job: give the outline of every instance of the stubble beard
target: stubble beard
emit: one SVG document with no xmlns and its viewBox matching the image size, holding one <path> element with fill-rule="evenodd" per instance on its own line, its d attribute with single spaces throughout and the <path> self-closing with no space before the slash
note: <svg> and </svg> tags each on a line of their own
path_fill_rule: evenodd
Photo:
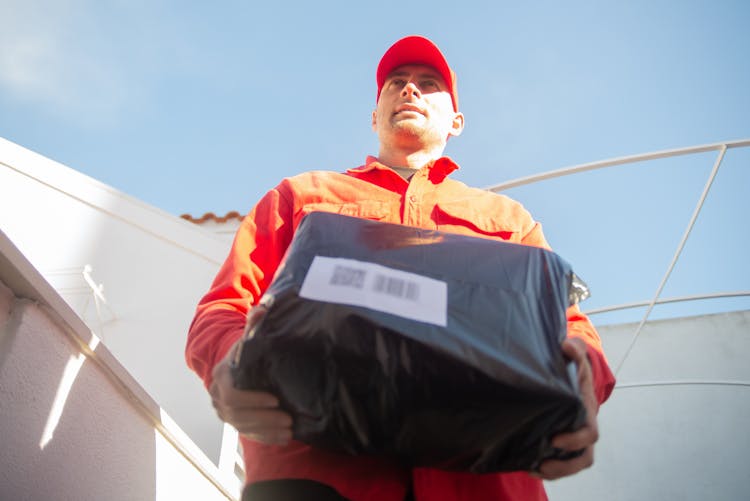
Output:
<svg viewBox="0 0 750 501">
<path fill-rule="evenodd" d="M 392 120 L 391 124 L 394 138 L 396 143 L 403 145 L 417 146 L 423 148 L 430 147 L 439 140 L 435 131 L 431 129 L 423 127 L 422 125 L 411 120 Z"/>
</svg>

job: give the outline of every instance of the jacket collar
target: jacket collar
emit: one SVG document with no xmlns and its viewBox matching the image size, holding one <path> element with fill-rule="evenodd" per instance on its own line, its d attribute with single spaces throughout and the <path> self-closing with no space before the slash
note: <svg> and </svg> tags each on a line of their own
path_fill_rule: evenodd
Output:
<svg viewBox="0 0 750 501">
<path fill-rule="evenodd" d="M 450 157 L 444 156 L 430 162 L 418 170 L 429 169 L 429 179 L 441 181 L 459 167 Z M 377 158 L 372 156 L 367 156 L 365 164 L 355 168 L 348 169 L 347 172 L 355 174 L 368 172 L 374 170 L 391 170 L 389 167 L 379 162 Z"/>
</svg>

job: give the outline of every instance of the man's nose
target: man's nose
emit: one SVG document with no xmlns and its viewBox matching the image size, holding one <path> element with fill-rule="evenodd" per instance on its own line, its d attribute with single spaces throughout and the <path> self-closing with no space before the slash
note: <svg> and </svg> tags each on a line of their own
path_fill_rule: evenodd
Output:
<svg viewBox="0 0 750 501">
<path fill-rule="evenodd" d="M 402 97 L 414 96 L 418 98 L 421 97 L 421 93 L 418 87 L 412 82 L 408 82 L 404 87 L 402 91 Z"/>
</svg>

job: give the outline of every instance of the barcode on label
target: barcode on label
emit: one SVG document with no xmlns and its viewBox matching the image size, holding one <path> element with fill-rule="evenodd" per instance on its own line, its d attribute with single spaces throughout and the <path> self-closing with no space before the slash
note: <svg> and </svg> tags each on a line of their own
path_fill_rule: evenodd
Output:
<svg viewBox="0 0 750 501">
<path fill-rule="evenodd" d="M 300 289 L 300 296 L 304 298 L 343 304 L 361 306 L 415 320 L 445 326 L 447 321 L 447 286 L 445 282 L 415 273 L 391 268 L 374 263 L 345 258 L 336 258 L 321 256 L 315 256 L 306 274 Z"/>
<path fill-rule="evenodd" d="M 394 297 L 403 298 L 412 301 L 418 301 L 419 297 L 419 286 L 417 283 L 401 279 L 380 274 L 377 274 L 373 284 L 373 289 L 375 292 L 387 294 Z"/>
<path fill-rule="evenodd" d="M 366 271 L 362 269 L 338 265 L 335 266 L 329 283 L 332 285 L 351 287 L 358 289 L 363 289 L 365 277 L 366 275 Z"/>
</svg>

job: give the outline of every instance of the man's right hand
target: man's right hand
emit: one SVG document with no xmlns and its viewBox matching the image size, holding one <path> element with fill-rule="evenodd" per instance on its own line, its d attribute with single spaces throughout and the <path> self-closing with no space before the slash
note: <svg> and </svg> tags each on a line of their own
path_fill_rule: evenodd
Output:
<svg viewBox="0 0 750 501">
<path fill-rule="evenodd" d="M 237 346 L 231 348 L 226 356 L 213 369 L 213 380 L 209 390 L 214 408 L 221 419 L 236 428 L 238 432 L 248 438 L 270 445 L 286 445 L 292 436 L 292 419 L 289 414 L 279 409 L 279 403 L 278 398 L 271 394 L 263 391 L 241 390 L 234 387 L 233 380 L 230 369 L 232 356 Z M 255 309 L 249 316 L 249 324 L 257 322 L 263 314 Z"/>
</svg>

